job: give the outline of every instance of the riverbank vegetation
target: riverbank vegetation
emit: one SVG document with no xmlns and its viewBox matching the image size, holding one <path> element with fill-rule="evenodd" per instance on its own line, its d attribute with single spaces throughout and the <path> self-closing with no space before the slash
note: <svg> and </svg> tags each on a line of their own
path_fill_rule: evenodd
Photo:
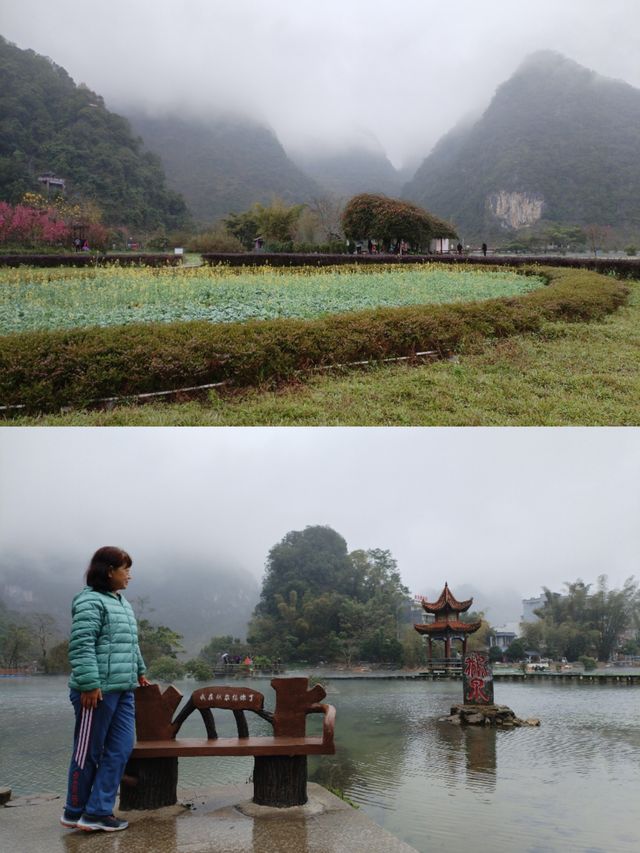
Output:
<svg viewBox="0 0 640 853">
<path fill-rule="evenodd" d="M 573 661 L 591 658 L 595 661 L 608 661 L 617 650 L 629 655 L 637 655 L 640 651 L 640 586 L 633 577 L 628 578 L 620 590 L 609 589 L 606 575 L 601 575 L 595 586 L 579 579 L 572 583 L 566 583 L 564 592 L 556 592 L 544 587 L 543 604 L 537 612 L 538 618 L 536 622 L 524 623 L 522 639 L 526 647 L 538 649 L 545 655 L 554 659 L 564 658 Z"/>
</svg>

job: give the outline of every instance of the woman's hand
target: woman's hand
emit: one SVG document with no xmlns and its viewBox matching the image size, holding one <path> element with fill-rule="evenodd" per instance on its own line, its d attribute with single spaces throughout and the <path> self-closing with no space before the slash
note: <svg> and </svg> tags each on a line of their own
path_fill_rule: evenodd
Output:
<svg viewBox="0 0 640 853">
<path fill-rule="evenodd" d="M 91 691 L 81 692 L 80 699 L 82 707 L 88 709 L 95 709 L 100 701 L 102 700 L 102 692 L 100 688 L 97 688 Z"/>
<path fill-rule="evenodd" d="M 150 682 L 146 679 L 145 675 L 142 675 L 138 676 L 138 683 L 140 687 L 142 687 L 151 686 L 151 682 Z"/>
</svg>

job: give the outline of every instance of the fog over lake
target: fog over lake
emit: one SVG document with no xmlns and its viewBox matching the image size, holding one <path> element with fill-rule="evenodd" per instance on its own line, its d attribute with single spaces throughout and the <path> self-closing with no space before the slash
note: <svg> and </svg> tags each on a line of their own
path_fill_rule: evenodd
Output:
<svg viewBox="0 0 640 853">
<path fill-rule="evenodd" d="M 637 575 L 640 547 L 640 447 L 636 431 L 575 429 L 306 429 L 302 428 L 182 429 L 15 429 L 0 431 L 0 583 L 13 555 L 55 560 L 65 578 L 79 579 L 89 557 L 100 544 L 119 544 L 133 554 L 135 573 L 131 595 L 145 595 L 145 582 L 157 581 L 159 554 L 181 555 L 181 563 L 165 569 L 167 581 L 178 589 L 187 582 L 189 557 L 201 564 L 226 562 L 260 579 L 269 549 L 289 531 L 318 524 L 331 526 L 347 540 L 348 549 L 388 548 L 396 559 L 404 583 L 416 594 L 438 594 L 446 579 L 455 591 L 470 585 L 483 594 L 476 604 L 487 607 L 490 620 L 497 621 L 491 606 L 508 593 L 517 608 L 521 598 L 539 594 L 543 586 L 562 592 L 563 583 L 579 577 L 592 584 L 605 573 L 611 587 L 620 587 L 628 576 Z"/>
</svg>

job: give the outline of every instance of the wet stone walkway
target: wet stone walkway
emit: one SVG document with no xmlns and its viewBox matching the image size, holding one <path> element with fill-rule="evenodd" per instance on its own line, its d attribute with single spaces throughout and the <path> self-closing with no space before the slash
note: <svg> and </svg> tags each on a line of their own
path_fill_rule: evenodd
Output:
<svg viewBox="0 0 640 853">
<path fill-rule="evenodd" d="M 252 790 L 250 785 L 234 785 L 180 792 L 182 804 L 149 812 L 115 812 L 130 822 L 128 830 L 112 833 L 97 832 L 93 833 L 65 829 L 58 823 L 64 799 L 51 795 L 17 799 L 0 809 L 0 828 L 1 848 L 8 853 L 47 853 L 74 852 L 109 853 L 116 851 L 132 853 L 235 853 L 359 853 L 415 853 L 414 849 L 388 833 L 360 811 L 353 808 L 320 786 L 309 783 L 309 801 L 305 806 L 288 809 L 278 809 L 256 806 L 251 802 Z"/>
</svg>

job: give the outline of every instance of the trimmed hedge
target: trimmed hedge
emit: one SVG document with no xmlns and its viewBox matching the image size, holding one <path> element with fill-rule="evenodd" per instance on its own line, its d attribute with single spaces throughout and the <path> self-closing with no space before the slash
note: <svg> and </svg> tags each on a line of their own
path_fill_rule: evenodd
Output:
<svg viewBox="0 0 640 853">
<path fill-rule="evenodd" d="M 128 253 L 114 254 L 100 254 L 74 253 L 72 254 L 14 254 L 0 255 L 0 266 L 13 267 L 18 267 L 23 265 L 33 267 L 80 267 L 89 266 L 128 265 L 156 267 L 161 266 L 174 266 L 182 261 L 182 256 L 171 254 L 132 254 Z"/>
<path fill-rule="evenodd" d="M 81 407 L 99 399 L 225 381 L 241 387 L 291 378 L 295 373 L 316 367 L 405 356 L 432 349 L 443 357 L 462 349 L 472 340 L 538 331 L 544 319 L 577 321 L 598 320 L 624 303 L 629 290 L 621 281 L 586 271 L 535 268 L 550 284 L 526 295 L 450 305 L 429 305 L 371 310 L 307 320 L 290 319 L 214 325 L 202 321 L 170 324 L 138 324 L 119 327 L 20 333 L 0 337 L 0 404 L 6 406 L 24 405 L 30 411 L 46 411 L 68 406 Z"/>
<path fill-rule="evenodd" d="M 593 270 L 604 273 L 611 273 L 630 278 L 640 278 L 640 259 L 620 258 L 576 258 L 560 256 L 543 257 L 539 256 L 502 256 L 430 255 L 356 254 L 346 255 L 342 254 L 256 253 L 247 252 L 241 254 L 219 253 L 206 253 L 202 255 L 203 262 L 212 265 L 222 264 L 232 266 L 270 266 L 279 267 L 302 266 L 373 265 L 439 263 L 449 265 L 478 265 L 496 267 L 528 267 L 534 265 Z"/>
</svg>

